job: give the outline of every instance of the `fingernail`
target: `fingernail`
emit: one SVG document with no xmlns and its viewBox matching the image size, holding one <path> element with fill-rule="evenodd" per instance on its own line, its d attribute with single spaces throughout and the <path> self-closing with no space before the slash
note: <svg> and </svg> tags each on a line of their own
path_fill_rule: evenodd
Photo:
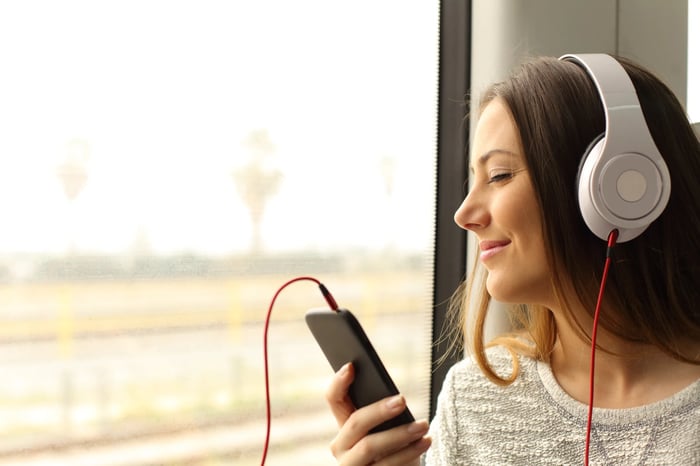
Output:
<svg viewBox="0 0 700 466">
<path fill-rule="evenodd" d="M 338 374 L 340 377 L 344 377 L 349 371 L 349 367 L 350 363 L 346 363 L 346 364 L 342 366 L 338 373 Z"/>
<path fill-rule="evenodd" d="M 416 434 L 420 432 L 424 432 L 427 431 L 428 427 L 428 423 L 425 421 L 420 421 L 409 424 L 407 428 L 407 431 L 412 434 Z"/>
<path fill-rule="evenodd" d="M 417 441 L 413 444 L 415 449 L 422 452 L 426 451 L 431 446 L 432 440 L 430 437 L 423 437 Z"/>
<path fill-rule="evenodd" d="M 399 408 L 403 406 L 403 396 L 401 395 L 397 395 L 387 400 L 386 405 L 390 410 L 394 410 Z"/>
</svg>

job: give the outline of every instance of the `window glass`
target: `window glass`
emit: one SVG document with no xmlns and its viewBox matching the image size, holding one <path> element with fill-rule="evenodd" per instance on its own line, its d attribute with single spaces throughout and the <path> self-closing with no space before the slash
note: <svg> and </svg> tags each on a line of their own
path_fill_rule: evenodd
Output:
<svg viewBox="0 0 700 466">
<path fill-rule="evenodd" d="M 700 88 L 697 83 L 700 82 L 700 0 L 688 0 L 688 71 L 687 108 L 691 122 L 697 123 L 700 122 Z"/>
<path fill-rule="evenodd" d="M 323 0 L 249 2 L 136 0 L 114 2 L 17 0 L 0 3 L 0 56 L 3 73 L 0 95 L 0 363 L 4 380 L 0 387 L 0 464 L 259 465 L 265 433 L 263 325 L 269 302 L 280 285 L 298 275 L 313 275 L 327 286 L 341 306 L 352 310 L 362 323 L 417 418 L 427 418 L 428 405 L 437 79 L 438 6 L 435 2 L 368 1 L 345 3 Z M 322 397 L 332 372 L 304 323 L 305 311 L 326 304 L 314 284 L 299 281 L 279 295 L 269 334 L 273 424 L 268 464 L 329 464 L 328 445 L 337 429 Z"/>
</svg>

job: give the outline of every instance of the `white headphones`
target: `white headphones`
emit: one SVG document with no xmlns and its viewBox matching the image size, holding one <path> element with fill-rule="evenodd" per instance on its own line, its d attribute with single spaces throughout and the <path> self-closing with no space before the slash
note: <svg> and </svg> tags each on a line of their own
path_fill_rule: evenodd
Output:
<svg viewBox="0 0 700 466">
<path fill-rule="evenodd" d="M 595 84 L 605 111 L 605 133 L 592 142 L 581 161 L 578 178 L 578 202 L 584 220 L 592 233 L 606 241 L 611 230 L 619 229 L 618 243 L 628 241 L 640 235 L 663 211 L 669 200 L 671 184 L 668 168 L 655 144 L 647 126 L 633 84 L 621 64 L 611 56 L 606 54 L 562 55 L 561 60 L 573 62 L 585 69 Z"/>
</svg>

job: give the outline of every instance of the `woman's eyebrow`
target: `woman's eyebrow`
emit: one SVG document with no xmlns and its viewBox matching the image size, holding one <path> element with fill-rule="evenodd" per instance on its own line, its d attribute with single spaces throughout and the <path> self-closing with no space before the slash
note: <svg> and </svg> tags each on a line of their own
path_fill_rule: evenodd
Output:
<svg viewBox="0 0 700 466">
<path fill-rule="evenodd" d="M 503 154 L 515 157 L 519 155 L 512 151 L 504 149 L 500 149 L 496 148 L 497 149 L 492 149 L 484 153 L 478 157 L 477 162 L 478 165 L 484 165 L 490 157 L 496 154 Z M 470 172 L 474 174 L 474 166 L 470 163 Z"/>
</svg>

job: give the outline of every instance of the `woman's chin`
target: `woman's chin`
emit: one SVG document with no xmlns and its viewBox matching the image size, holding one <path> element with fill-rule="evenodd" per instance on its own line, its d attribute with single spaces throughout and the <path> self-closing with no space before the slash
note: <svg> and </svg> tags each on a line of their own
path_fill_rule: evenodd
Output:
<svg viewBox="0 0 700 466">
<path fill-rule="evenodd" d="M 508 304 L 513 303 L 524 302 L 518 299 L 519 292 L 518 294 L 511 284 L 507 284 L 498 279 L 498 276 L 490 273 L 486 281 L 486 288 L 490 296 L 499 302 Z"/>
</svg>

